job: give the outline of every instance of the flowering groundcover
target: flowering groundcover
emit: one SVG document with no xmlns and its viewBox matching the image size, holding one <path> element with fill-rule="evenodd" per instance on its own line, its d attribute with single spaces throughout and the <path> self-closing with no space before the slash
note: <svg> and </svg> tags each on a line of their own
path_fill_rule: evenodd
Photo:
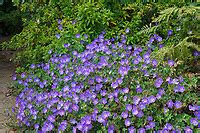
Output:
<svg viewBox="0 0 200 133">
<path fill-rule="evenodd" d="M 20 94 L 16 97 L 17 118 L 20 125 L 26 127 L 30 130 L 38 132 L 46 132 L 50 131 L 59 132 L 89 132 L 107 131 L 111 133 L 115 131 L 123 131 L 131 133 L 137 131 L 141 133 L 147 131 L 170 132 L 179 132 L 184 130 L 186 132 L 196 132 L 199 125 L 200 113 L 200 109 L 197 104 L 199 100 L 198 96 L 192 88 L 194 78 L 190 79 L 179 74 L 176 68 L 178 64 L 172 60 L 168 60 L 165 62 L 159 62 L 155 59 L 151 59 L 152 48 L 133 47 L 127 44 L 126 34 L 128 34 L 129 28 L 121 36 L 109 39 L 105 38 L 105 31 L 101 34 L 89 44 L 83 52 L 79 53 L 70 48 L 71 44 L 64 44 L 62 47 L 73 51 L 71 53 L 61 54 L 57 54 L 56 51 L 50 50 L 51 59 L 46 63 L 32 64 L 28 71 L 16 74 L 13 78 L 17 83 L 19 88 L 24 88 Z M 161 37 L 155 34 L 150 39 L 149 43 L 156 42 L 158 43 L 162 41 Z M 80 39 L 80 33 L 75 36 Z M 61 37 L 56 35 L 58 39 Z"/>
</svg>

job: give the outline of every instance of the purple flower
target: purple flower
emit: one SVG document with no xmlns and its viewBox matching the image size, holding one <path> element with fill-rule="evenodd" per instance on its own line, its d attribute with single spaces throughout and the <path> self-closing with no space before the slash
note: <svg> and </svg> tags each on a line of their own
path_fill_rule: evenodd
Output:
<svg viewBox="0 0 200 133">
<path fill-rule="evenodd" d="M 58 22 L 59 25 L 62 21 L 61 19 L 58 19 L 57 23 Z"/>
<path fill-rule="evenodd" d="M 174 66 L 175 62 L 172 60 L 168 60 L 168 64 L 170 67 Z"/>
<path fill-rule="evenodd" d="M 106 94 L 106 90 L 102 90 L 100 91 L 101 95 L 102 96 L 106 96 L 107 92 Z"/>
<path fill-rule="evenodd" d="M 104 111 L 102 112 L 102 116 L 105 120 L 106 119 L 112 114 L 108 111 Z"/>
<path fill-rule="evenodd" d="M 163 88 L 161 88 L 158 90 L 158 94 L 161 95 L 165 94 L 165 92 Z"/>
<path fill-rule="evenodd" d="M 84 39 L 88 39 L 88 35 L 86 34 L 82 35 L 86 38 Z"/>
<path fill-rule="evenodd" d="M 77 127 L 81 132 L 83 128 L 83 124 L 79 123 L 78 123 L 76 127 Z"/>
<path fill-rule="evenodd" d="M 76 38 L 80 38 L 80 34 L 76 34 L 75 36 Z"/>
<path fill-rule="evenodd" d="M 197 105 L 189 105 L 189 109 L 190 111 L 194 111 L 199 110 L 199 106 Z"/>
<path fill-rule="evenodd" d="M 155 67 L 156 67 L 158 63 L 157 60 L 153 59 L 152 61 L 152 65 Z"/>
<path fill-rule="evenodd" d="M 162 41 L 162 37 L 161 37 L 157 35 L 155 38 L 158 42 L 161 42 Z"/>
<path fill-rule="evenodd" d="M 182 103 L 180 101 L 176 101 L 174 104 L 175 108 L 178 109 L 182 107 Z"/>
<path fill-rule="evenodd" d="M 165 127 L 164 128 L 164 129 L 171 130 L 173 129 L 173 127 L 170 123 L 166 123 Z"/>
<path fill-rule="evenodd" d="M 108 128 L 108 133 L 114 133 L 115 127 L 112 125 L 111 124 Z"/>
<path fill-rule="evenodd" d="M 138 114 L 136 116 L 140 118 L 144 116 L 144 114 L 142 110 L 139 110 Z"/>
<path fill-rule="evenodd" d="M 177 78 L 173 78 L 175 79 L 167 79 L 170 81 L 167 81 L 171 83 L 169 84 L 179 84 L 179 82 Z"/>
<path fill-rule="evenodd" d="M 149 41 L 149 42 L 151 45 L 154 41 L 155 40 L 154 37 L 151 37 Z"/>
<path fill-rule="evenodd" d="M 121 91 L 126 94 L 127 93 L 129 93 L 129 88 L 125 88 Z"/>
<path fill-rule="evenodd" d="M 61 30 L 63 29 L 61 24 L 60 26 L 59 24 L 58 29 Z"/>
<path fill-rule="evenodd" d="M 79 106 L 77 104 L 73 104 L 72 107 L 73 110 L 77 112 L 79 110 Z"/>
<path fill-rule="evenodd" d="M 39 124 L 34 124 L 34 128 L 37 130 L 39 128 Z"/>
<path fill-rule="evenodd" d="M 138 131 L 138 133 L 145 133 L 145 131 L 146 133 L 145 128 L 139 128 Z"/>
<path fill-rule="evenodd" d="M 122 75 L 122 76 L 127 75 L 130 68 L 129 66 L 120 66 L 119 70 L 118 68 L 118 73 Z"/>
<path fill-rule="evenodd" d="M 198 119 L 199 121 L 200 119 L 200 110 L 196 111 L 195 110 L 194 114 Z"/>
<path fill-rule="evenodd" d="M 94 79 L 90 78 L 89 80 L 88 78 L 88 82 L 90 85 L 94 84 Z"/>
<path fill-rule="evenodd" d="M 145 104 L 141 102 L 140 102 L 138 106 L 140 110 L 141 109 L 142 110 L 146 108 L 146 104 Z"/>
<path fill-rule="evenodd" d="M 56 38 L 59 39 L 60 39 L 60 34 L 56 34 Z"/>
<path fill-rule="evenodd" d="M 76 20 L 73 20 L 72 23 L 72 25 L 76 24 Z"/>
<path fill-rule="evenodd" d="M 185 133 L 193 133 L 192 129 L 190 129 L 192 128 L 188 126 L 184 128 Z"/>
<path fill-rule="evenodd" d="M 153 117 L 152 116 L 148 116 L 147 119 L 148 121 L 152 121 L 153 119 Z"/>
<path fill-rule="evenodd" d="M 42 126 L 42 131 L 45 132 L 52 131 L 54 127 L 55 126 L 51 123 L 44 123 L 43 128 Z"/>
<path fill-rule="evenodd" d="M 102 98 L 101 101 L 102 104 L 107 104 L 107 99 L 106 98 Z"/>
<path fill-rule="evenodd" d="M 128 133 L 135 133 L 136 131 L 136 129 L 132 126 L 128 128 Z"/>
<path fill-rule="evenodd" d="M 152 95 L 148 97 L 148 103 L 154 103 L 156 101 L 156 97 Z"/>
<path fill-rule="evenodd" d="M 131 125 L 131 122 L 129 118 L 128 118 L 126 119 L 125 120 L 125 126 L 127 127 Z"/>
<path fill-rule="evenodd" d="M 162 44 L 160 44 L 159 47 L 161 49 L 165 46 Z"/>
<path fill-rule="evenodd" d="M 162 85 L 163 81 L 163 79 L 159 77 L 155 80 L 154 85 L 157 89 L 158 88 Z"/>
<path fill-rule="evenodd" d="M 99 83 L 103 82 L 103 78 L 99 77 L 101 76 L 96 76 L 95 80 L 96 80 L 97 83 Z"/>
<path fill-rule="evenodd" d="M 179 86 L 175 87 L 174 91 L 177 92 L 181 92 L 181 93 L 185 91 L 185 90 L 184 86 L 177 85 Z"/>
<path fill-rule="evenodd" d="M 184 81 L 184 78 L 181 76 L 179 76 L 179 81 L 182 82 Z"/>
<path fill-rule="evenodd" d="M 137 65 L 138 63 L 139 65 L 139 62 L 136 57 L 133 62 L 133 64 Z"/>
<path fill-rule="evenodd" d="M 115 89 L 113 93 L 114 96 L 117 97 L 118 97 L 119 91 L 118 89 Z"/>
<path fill-rule="evenodd" d="M 126 102 L 128 97 L 125 95 L 123 99 L 124 102 Z"/>
<path fill-rule="evenodd" d="M 139 84 L 136 88 L 136 92 L 138 93 L 142 93 L 143 90 L 140 86 Z"/>
<path fill-rule="evenodd" d="M 126 106 L 126 110 L 131 111 L 132 109 L 132 105 L 131 104 L 127 104 Z"/>
<path fill-rule="evenodd" d="M 200 51 L 195 50 L 193 53 L 193 54 L 195 57 L 200 56 Z"/>
<path fill-rule="evenodd" d="M 55 120 L 55 116 L 54 115 L 50 115 L 50 117 L 49 115 L 47 119 L 52 123 L 53 123 L 57 120 Z"/>
<path fill-rule="evenodd" d="M 169 100 L 167 103 L 168 108 L 172 108 L 174 104 L 172 100 Z"/>
<path fill-rule="evenodd" d="M 168 30 L 168 36 L 171 36 L 173 34 L 173 30 Z"/>
<path fill-rule="evenodd" d="M 111 85 L 112 88 L 117 88 L 118 87 L 118 83 L 116 82 L 112 82 Z"/>
<path fill-rule="evenodd" d="M 100 39 L 104 39 L 104 35 L 102 34 L 101 34 L 97 37 Z"/>
<path fill-rule="evenodd" d="M 196 118 L 191 118 L 190 121 L 191 124 L 195 126 L 199 125 L 198 124 L 198 119 Z"/>
<path fill-rule="evenodd" d="M 76 124 L 77 122 L 75 119 L 71 118 L 70 121 L 71 124 Z"/>
<path fill-rule="evenodd" d="M 159 98 L 163 97 L 159 94 L 157 94 L 156 97 L 157 99 L 161 99 Z"/>
<path fill-rule="evenodd" d="M 140 99 L 138 96 L 134 96 L 133 99 L 133 104 L 136 105 L 139 103 Z"/>
<path fill-rule="evenodd" d="M 105 121 L 101 115 L 99 115 L 97 119 L 98 122 L 100 123 L 104 123 Z"/>
<path fill-rule="evenodd" d="M 61 122 L 61 123 L 58 128 L 59 131 L 65 131 L 65 130 L 67 127 L 67 123 L 68 122 L 65 121 Z"/>
<path fill-rule="evenodd" d="M 149 59 L 150 57 L 150 53 L 148 52 L 146 52 L 143 56 L 144 59 Z"/>
<path fill-rule="evenodd" d="M 69 42 L 68 44 L 64 44 L 65 49 L 66 48 L 70 46 Z"/>
<path fill-rule="evenodd" d="M 125 111 L 121 113 L 122 118 L 124 118 L 124 119 L 128 117 L 128 111 Z"/>
<path fill-rule="evenodd" d="M 164 110 L 164 114 L 166 114 L 169 110 L 169 109 L 165 107 L 163 108 Z"/>
<path fill-rule="evenodd" d="M 121 43 L 122 42 L 124 45 L 126 43 L 126 39 L 122 39 Z M 126 49 L 125 46 L 124 49 Z"/>
<path fill-rule="evenodd" d="M 25 78 L 26 74 L 24 72 L 21 74 L 21 78 Z"/>
<path fill-rule="evenodd" d="M 116 80 L 118 84 L 122 84 L 123 81 L 122 78 L 119 78 Z"/>
<path fill-rule="evenodd" d="M 148 58 L 149 59 L 144 59 L 144 63 L 149 64 L 150 64 L 150 59 Z"/>
<path fill-rule="evenodd" d="M 130 29 L 128 27 L 125 32 L 128 33 L 130 32 Z"/>
</svg>

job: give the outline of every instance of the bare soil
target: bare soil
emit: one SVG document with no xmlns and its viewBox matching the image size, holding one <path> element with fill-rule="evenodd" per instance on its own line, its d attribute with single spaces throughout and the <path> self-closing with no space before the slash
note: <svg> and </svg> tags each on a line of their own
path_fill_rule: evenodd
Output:
<svg viewBox="0 0 200 133">
<path fill-rule="evenodd" d="M 0 133 L 5 133 L 10 132 L 10 128 L 7 125 L 7 124 L 9 121 L 8 115 L 10 111 L 11 111 L 15 104 L 15 97 L 11 95 L 10 94 L 10 90 L 9 88 L 12 80 L 11 79 L 11 75 L 13 74 L 14 70 L 14 64 L 12 64 L 9 60 L 12 54 L 10 51 L 0 51 Z"/>
</svg>

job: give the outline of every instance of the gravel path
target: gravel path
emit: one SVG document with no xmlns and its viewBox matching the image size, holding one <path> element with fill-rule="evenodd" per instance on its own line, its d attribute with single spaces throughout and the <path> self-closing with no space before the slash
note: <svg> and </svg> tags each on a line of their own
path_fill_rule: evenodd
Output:
<svg viewBox="0 0 200 133">
<path fill-rule="evenodd" d="M 9 86 L 11 82 L 11 76 L 14 71 L 14 65 L 10 62 L 9 61 L 7 57 L 9 56 L 9 52 L 4 52 L 0 51 L 0 133 L 8 133 L 12 132 L 6 125 L 7 122 L 8 124 L 8 118 L 6 114 L 8 114 L 7 110 L 11 110 L 12 108 L 15 104 L 15 97 L 8 95 L 9 93 Z"/>
</svg>

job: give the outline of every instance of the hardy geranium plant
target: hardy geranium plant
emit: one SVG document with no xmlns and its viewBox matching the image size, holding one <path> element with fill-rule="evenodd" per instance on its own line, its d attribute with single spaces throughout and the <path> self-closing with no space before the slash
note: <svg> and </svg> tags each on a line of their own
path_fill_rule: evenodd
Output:
<svg viewBox="0 0 200 133">
<path fill-rule="evenodd" d="M 140 132 L 151 131 L 176 131 L 184 130 L 187 132 L 192 132 L 192 130 L 197 130 L 199 117 L 199 106 L 197 106 L 198 96 L 191 88 L 192 79 L 189 79 L 177 74 L 176 69 L 177 63 L 171 59 L 161 63 L 150 57 L 152 50 L 151 48 L 133 47 L 128 45 L 125 33 L 119 37 L 108 39 L 105 38 L 105 31 L 95 39 L 91 43 L 87 45 L 85 50 L 80 53 L 73 51 L 69 54 L 56 54 L 56 51 L 48 51 L 52 58 L 46 63 L 36 64 L 32 64 L 29 71 L 16 74 L 14 78 L 20 88 L 24 88 L 18 96 L 16 100 L 17 116 L 20 125 L 26 126 L 31 130 L 42 132 L 54 131 L 55 132 L 65 132 L 69 131 L 78 132 L 86 132 L 91 131 L 95 132 L 102 131 L 107 131 L 110 133 L 116 131 L 123 131 L 132 133 L 136 131 Z M 150 39 L 158 42 L 162 41 L 161 36 L 155 35 Z M 70 50 L 71 44 L 64 44 L 63 47 Z M 127 34 L 130 31 L 126 30 Z"/>
</svg>

